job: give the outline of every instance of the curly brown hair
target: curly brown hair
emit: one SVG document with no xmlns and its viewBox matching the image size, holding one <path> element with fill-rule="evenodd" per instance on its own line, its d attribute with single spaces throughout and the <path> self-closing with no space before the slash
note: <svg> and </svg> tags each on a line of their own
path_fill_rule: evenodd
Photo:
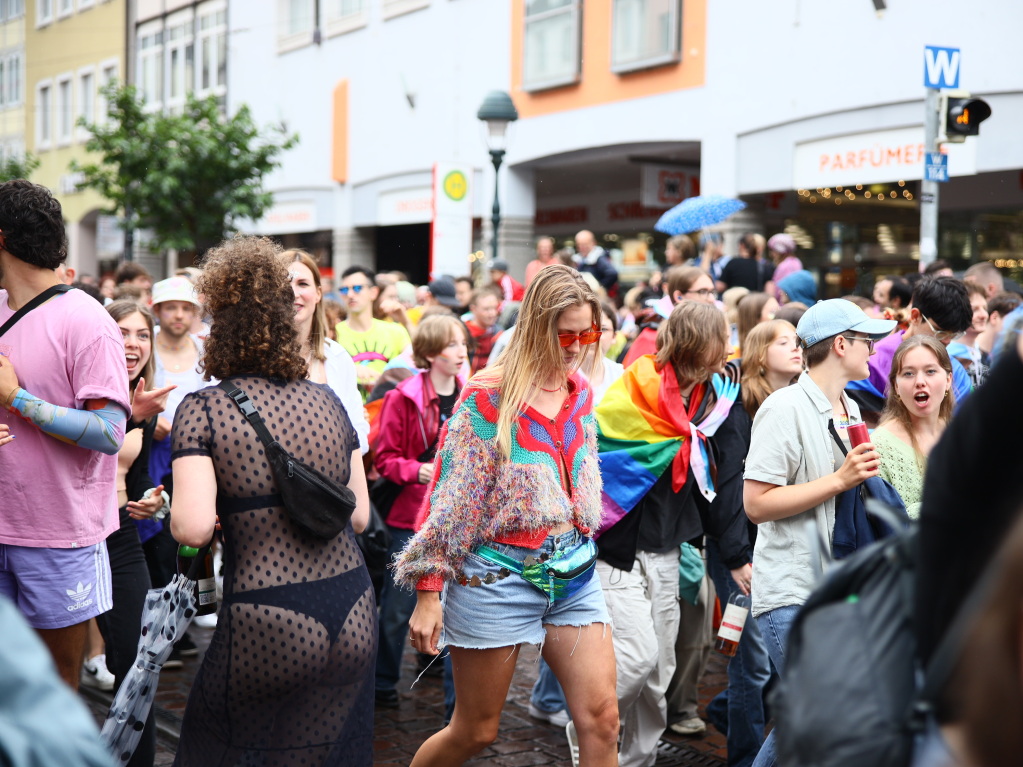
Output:
<svg viewBox="0 0 1023 767">
<path fill-rule="evenodd" d="M 301 354 L 293 306 L 294 297 L 280 246 L 265 237 L 237 236 L 208 251 L 196 286 L 212 318 L 211 330 L 204 347 L 203 364 L 206 379 L 214 378 L 225 379 L 233 375 L 248 374 L 286 381 L 306 378 L 307 363 Z"/>
</svg>

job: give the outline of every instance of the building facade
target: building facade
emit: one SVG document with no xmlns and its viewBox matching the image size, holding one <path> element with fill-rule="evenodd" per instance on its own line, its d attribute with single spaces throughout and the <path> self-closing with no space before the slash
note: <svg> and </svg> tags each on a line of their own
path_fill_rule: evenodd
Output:
<svg viewBox="0 0 1023 767">
<path fill-rule="evenodd" d="M 424 281 L 430 269 L 430 225 L 435 221 L 432 168 L 449 161 L 470 169 L 475 243 L 486 250 L 495 177 L 476 112 L 488 90 L 508 90 L 518 109 L 498 183 L 501 211 L 500 252 L 520 274 L 540 233 L 568 243 L 578 229 L 592 229 L 626 271 L 647 269 L 661 254 L 664 238 L 652 229 L 659 215 L 674 203 L 699 192 L 740 196 L 749 207 L 721 227 L 730 246 L 741 231 L 791 232 L 802 246 L 800 254 L 833 294 L 850 291 L 866 272 L 903 272 L 917 267 L 924 111 L 924 47 L 929 44 L 960 49 L 961 86 L 986 99 L 994 111 L 978 137 L 948 149 L 951 180 L 941 188 L 939 255 L 960 267 L 979 259 L 1023 266 L 1023 143 L 1017 139 L 1023 110 L 1023 68 L 1004 63 L 1023 18 L 1023 6 L 1011 0 L 981 0 L 966 9 L 951 0 L 902 0 L 879 12 L 869 2 L 827 3 L 696 0 L 283 0 L 262 3 L 229 0 L 228 105 L 248 103 L 261 123 L 283 119 L 302 139 L 269 181 L 277 202 L 272 212 L 249 228 L 314 250 L 337 269 L 358 261 L 403 270 Z"/>
<path fill-rule="evenodd" d="M 32 175 L 32 180 L 51 189 L 62 204 L 69 240 L 69 264 L 80 273 L 96 275 L 113 268 L 123 249 L 123 237 L 113 218 L 102 214 L 105 202 L 95 192 L 78 188 L 79 178 L 68 168 L 72 160 L 85 161 L 88 132 L 77 125 L 79 118 L 91 123 L 102 118 L 106 111 L 99 89 L 105 83 L 122 79 L 124 75 L 126 37 L 125 0 L 25 0 L 21 22 L 24 32 L 25 77 L 23 126 L 25 148 L 39 159 L 39 167 Z M 22 6 L 21 0 L 8 0 L 7 7 Z"/>
</svg>

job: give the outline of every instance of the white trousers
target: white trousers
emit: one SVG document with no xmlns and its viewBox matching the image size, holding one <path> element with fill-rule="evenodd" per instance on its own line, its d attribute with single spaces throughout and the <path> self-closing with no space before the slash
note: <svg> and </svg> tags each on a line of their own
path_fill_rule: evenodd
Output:
<svg viewBox="0 0 1023 767">
<path fill-rule="evenodd" d="M 616 659 L 618 705 L 622 723 L 619 767 L 652 767 L 656 760 L 657 743 L 667 726 L 666 691 L 675 670 L 675 642 L 679 625 L 678 584 L 679 550 L 665 554 L 638 552 L 631 573 L 616 569 L 599 559 L 596 566 L 604 591 L 606 603 L 614 627 L 613 640 Z"/>
</svg>

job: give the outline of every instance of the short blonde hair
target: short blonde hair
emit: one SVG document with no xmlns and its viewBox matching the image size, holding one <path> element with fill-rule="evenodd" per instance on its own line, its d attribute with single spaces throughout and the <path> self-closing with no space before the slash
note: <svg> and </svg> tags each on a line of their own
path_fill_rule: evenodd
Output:
<svg viewBox="0 0 1023 767">
<path fill-rule="evenodd" d="M 468 336 L 462 322 L 450 313 L 446 315 L 437 314 L 423 318 L 416 327 L 412 341 L 412 352 L 415 365 L 421 369 L 428 369 L 432 366 L 429 358 L 441 354 L 450 342 L 457 337 L 455 333 L 461 333 L 463 338 Z"/>
<path fill-rule="evenodd" d="M 679 383 L 705 381 L 710 377 L 708 368 L 711 360 L 724 359 L 729 330 L 723 313 L 714 306 L 700 302 L 684 301 L 675 306 L 668 318 L 660 324 L 656 339 L 656 362 L 659 370 L 669 364 L 674 367 Z"/>
</svg>

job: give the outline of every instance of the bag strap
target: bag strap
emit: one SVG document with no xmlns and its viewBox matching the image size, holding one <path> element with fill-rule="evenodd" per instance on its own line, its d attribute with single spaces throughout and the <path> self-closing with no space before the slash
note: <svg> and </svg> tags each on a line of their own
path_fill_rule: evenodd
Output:
<svg viewBox="0 0 1023 767">
<path fill-rule="evenodd" d="M 218 385 L 235 403 L 253 428 L 267 451 L 276 441 L 269 432 L 264 421 L 246 393 L 239 389 L 231 380 L 221 380 Z"/>
<path fill-rule="evenodd" d="M 21 319 L 29 312 L 54 296 L 67 292 L 72 289 L 71 286 L 62 283 L 50 287 L 45 290 L 26 303 L 9 318 L 0 328 L 0 336 L 2 336 Z"/>
</svg>

